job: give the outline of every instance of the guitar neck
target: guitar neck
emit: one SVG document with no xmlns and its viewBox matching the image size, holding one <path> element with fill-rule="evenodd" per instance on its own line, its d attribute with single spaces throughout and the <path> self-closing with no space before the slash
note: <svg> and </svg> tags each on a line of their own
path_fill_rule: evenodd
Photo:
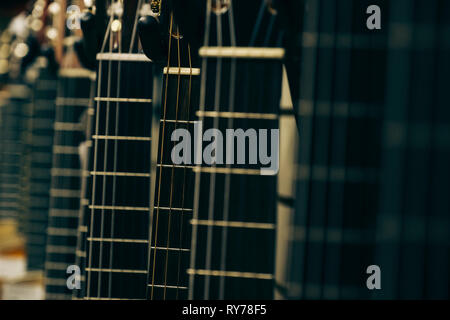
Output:
<svg viewBox="0 0 450 320">
<path fill-rule="evenodd" d="M 92 136 L 94 152 L 92 170 L 90 174 L 92 178 L 92 189 L 88 222 L 86 273 L 86 299 L 144 299 L 146 294 L 148 231 L 150 204 L 149 197 L 150 189 L 150 172 L 152 96 L 152 65 L 149 60 L 140 54 L 107 53 L 98 55 L 98 87 L 95 99 L 96 108 L 94 136 Z"/>
<path fill-rule="evenodd" d="M 46 231 L 48 220 L 48 216 L 50 192 L 52 160 L 52 150 L 54 130 L 55 108 L 55 102 L 57 91 L 57 76 L 52 70 L 48 69 L 45 63 L 46 59 L 40 56 L 34 66 L 37 77 L 33 85 L 32 113 L 30 121 L 28 154 L 29 156 L 29 180 L 27 194 L 26 218 L 25 231 L 27 240 L 28 270 L 43 270 L 45 259 Z"/>
<path fill-rule="evenodd" d="M 274 264 L 276 217 L 276 191 L 277 179 L 275 175 L 264 175 L 262 170 L 256 166 L 248 164 L 237 165 L 225 164 L 217 164 L 212 166 L 201 165 L 194 167 L 196 178 L 194 212 L 192 221 L 192 254 L 188 273 L 190 278 L 189 297 L 194 299 L 261 298 L 272 299 L 274 286 Z M 264 51 L 257 48 L 223 48 L 202 47 L 199 54 L 204 56 L 202 68 L 202 92 L 213 92 L 202 97 L 198 117 L 205 129 L 215 128 L 221 131 L 242 129 L 244 131 L 255 128 L 277 129 L 281 78 L 281 55 L 277 54 L 269 58 L 258 55 Z M 220 79 L 214 75 L 221 73 Z"/>
<path fill-rule="evenodd" d="M 149 252 L 148 293 L 147 298 L 152 299 L 188 299 L 188 280 L 186 272 L 189 264 L 191 228 L 189 222 L 192 218 L 194 177 L 191 165 L 174 165 L 171 159 L 171 155 L 174 144 L 172 140 L 172 135 L 176 129 L 184 129 L 193 133 L 196 116 L 195 111 L 198 104 L 198 90 L 200 71 L 188 45 L 175 36 L 170 39 L 170 57 L 166 65 L 162 69 L 158 80 L 161 84 L 163 98 L 154 104 L 156 114 L 155 118 L 158 123 L 154 126 L 159 129 L 158 134 L 153 136 L 158 138 L 157 148 L 153 154 L 153 162 L 156 166 L 152 183 L 155 187 L 154 193 Z M 172 34 L 177 35 L 179 30 L 172 29 Z"/>
<path fill-rule="evenodd" d="M 93 109 L 91 95 L 96 74 L 83 68 L 64 68 L 59 70 L 58 91 L 56 101 L 55 124 L 55 131 L 53 145 L 53 157 L 52 176 L 50 192 L 50 206 L 47 238 L 45 272 L 46 294 L 47 299 L 66 299 L 71 297 L 72 293 L 67 287 L 67 267 L 75 263 L 75 254 L 78 234 L 83 230 L 78 230 L 80 208 L 81 182 L 82 172 L 80 164 L 79 146 L 83 139 L 85 128 L 84 124 L 80 121 L 83 114 L 91 113 Z"/>
</svg>

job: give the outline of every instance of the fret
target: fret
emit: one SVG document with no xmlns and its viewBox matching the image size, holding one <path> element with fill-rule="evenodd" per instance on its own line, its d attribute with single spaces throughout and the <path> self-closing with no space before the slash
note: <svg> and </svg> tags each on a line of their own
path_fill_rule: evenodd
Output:
<svg viewBox="0 0 450 320">
<path fill-rule="evenodd" d="M 225 221 L 203 220 L 199 220 L 193 219 L 189 222 L 194 225 L 205 226 L 210 226 L 236 228 L 242 228 L 270 230 L 275 230 L 276 228 L 275 224 L 269 223 L 244 222 L 236 221 Z"/>
<path fill-rule="evenodd" d="M 91 209 L 108 210 L 128 211 L 149 211 L 150 209 L 151 208 L 146 207 L 142 207 L 122 206 L 116 206 L 98 205 L 89 205 L 90 210 Z"/>
<path fill-rule="evenodd" d="M 195 124 L 199 122 L 197 121 L 181 120 L 176 120 L 164 119 L 160 119 L 160 122 L 172 123 L 179 124 Z"/>
<path fill-rule="evenodd" d="M 49 216 L 56 217 L 74 218 L 78 218 L 79 214 L 79 211 L 75 209 L 71 210 L 72 209 L 59 209 L 51 208 L 49 212 Z"/>
<path fill-rule="evenodd" d="M 79 149 L 78 147 L 68 146 L 62 146 L 54 145 L 53 148 L 53 153 L 56 154 L 61 154 L 74 155 L 78 155 L 79 153 Z"/>
<path fill-rule="evenodd" d="M 67 284 L 66 280 L 64 279 L 56 278 L 52 278 L 46 277 L 45 280 L 45 285 L 48 286 L 66 286 Z"/>
<path fill-rule="evenodd" d="M 12 193 L 2 192 L 2 197 L 4 198 L 15 199 L 19 199 L 20 197 L 21 196 L 15 193 Z"/>
<path fill-rule="evenodd" d="M 150 246 L 151 249 L 160 250 L 172 251 L 179 252 L 189 252 L 190 250 L 191 249 L 176 248 L 164 247 L 160 247 Z"/>
<path fill-rule="evenodd" d="M 191 169 L 195 168 L 195 166 L 189 165 L 183 165 L 167 164 L 157 164 L 156 166 L 160 168 L 169 168 L 186 169 Z"/>
<path fill-rule="evenodd" d="M 68 264 L 67 263 L 55 262 L 51 262 L 47 261 L 45 264 L 45 268 L 48 270 L 62 270 L 66 271 L 68 266 Z M 63 279 L 58 279 L 61 280 L 65 280 Z"/>
<path fill-rule="evenodd" d="M 156 206 L 153 208 L 161 210 L 174 211 L 193 212 L 192 211 L 194 210 L 192 209 L 187 208 L 183 208 L 167 207 Z"/>
<path fill-rule="evenodd" d="M 84 131 L 84 130 L 81 124 L 79 123 L 57 122 L 55 122 L 54 126 L 54 130 L 57 131 Z"/>
<path fill-rule="evenodd" d="M 23 84 L 15 84 L 11 83 L 7 85 L 7 86 L 10 96 L 10 98 L 25 98 L 31 95 L 31 91 L 33 91 L 27 85 Z"/>
<path fill-rule="evenodd" d="M 82 171 L 78 169 L 74 169 L 58 168 L 52 168 L 51 171 L 51 175 L 57 177 L 57 176 L 64 177 L 80 177 L 82 173 Z"/>
<path fill-rule="evenodd" d="M 126 98 L 106 97 L 95 97 L 94 100 L 100 102 L 115 102 L 134 103 L 151 103 L 152 101 L 152 99 L 148 99 L 132 98 Z"/>
<path fill-rule="evenodd" d="M 119 273 L 130 273 L 139 274 L 147 274 L 147 270 L 141 270 L 123 269 L 117 269 L 99 268 L 91 268 L 87 267 L 86 270 L 86 271 L 91 272 L 100 272 Z"/>
<path fill-rule="evenodd" d="M 96 79 L 96 73 L 88 69 L 78 68 L 63 68 L 59 70 L 59 76 L 63 78 L 89 78 L 90 80 L 95 81 Z"/>
<path fill-rule="evenodd" d="M 91 100 L 86 98 L 81 98 L 57 97 L 55 102 L 56 106 L 73 107 L 82 107 L 86 108 L 87 107 L 91 104 Z"/>
<path fill-rule="evenodd" d="M 238 168 L 216 167 L 203 167 L 195 166 L 197 167 L 193 167 L 193 171 L 197 173 L 201 173 L 222 174 L 244 175 L 250 175 L 261 176 L 265 174 L 260 170 L 262 169 L 252 169 Z"/>
<path fill-rule="evenodd" d="M 199 50 L 199 55 L 204 58 L 223 58 L 258 59 L 283 59 L 286 51 L 282 48 L 255 47 L 201 47 Z"/>
<path fill-rule="evenodd" d="M 262 113 L 256 113 L 234 112 L 227 112 L 207 111 L 197 111 L 196 114 L 199 117 L 225 118 L 230 119 L 249 119 L 272 120 L 278 120 L 279 116 L 278 114 Z"/>
<path fill-rule="evenodd" d="M 148 242 L 148 240 L 144 239 L 129 239 L 111 238 L 99 238 L 89 237 L 88 236 L 87 241 L 98 242 L 108 242 L 127 243 L 134 243 L 147 244 Z"/>
<path fill-rule="evenodd" d="M 152 61 L 143 54 L 139 54 L 119 53 L 98 53 L 96 57 L 98 61 L 115 61 L 136 62 L 150 62 Z"/>
<path fill-rule="evenodd" d="M 188 290 L 188 287 L 179 286 L 175 286 L 160 284 L 148 284 L 149 287 L 154 287 L 168 289 L 186 290 Z"/>
<path fill-rule="evenodd" d="M 146 173 L 142 173 L 124 172 L 93 172 L 93 171 L 89 173 L 94 176 L 111 176 L 130 177 L 150 177 L 150 174 Z"/>
<path fill-rule="evenodd" d="M 48 235 L 53 236 L 75 236 L 77 235 L 76 230 L 72 229 L 64 228 L 59 228 L 49 227 L 47 230 Z"/>
<path fill-rule="evenodd" d="M 142 137 L 122 136 L 117 136 L 99 135 L 94 135 L 91 137 L 95 140 L 109 140 L 136 141 L 146 141 L 150 142 L 152 139 L 149 137 Z"/>
<path fill-rule="evenodd" d="M 168 67 L 164 67 L 163 72 L 163 74 L 167 75 L 171 75 L 194 76 L 199 76 L 200 74 L 200 69 L 198 68 L 186 68 L 172 67 L 166 68 Z"/>
<path fill-rule="evenodd" d="M 60 198 L 79 198 L 80 196 L 80 191 L 78 190 L 60 189 L 50 189 L 50 196 Z"/>
<path fill-rule="evenodd" d="M 258 273 L 249 272 L 231 271 L 214 270 L 196 269 L 188 269 L 187 272 L 189 275 L 206 276 L 221 277 L 244 278 L 251 279 L 270 280 L 274 280 L 274 274 Z"/>
</svg>

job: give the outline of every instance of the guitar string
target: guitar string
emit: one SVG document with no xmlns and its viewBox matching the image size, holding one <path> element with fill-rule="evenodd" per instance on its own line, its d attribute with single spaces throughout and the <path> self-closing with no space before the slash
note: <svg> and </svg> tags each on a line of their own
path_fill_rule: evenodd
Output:
<svg viewBox="0 0 450 320">
<path fill-rule="evenodd" d="M 112 185 L 112 196 L 111 203 L 112 201 L 110 228 L 110 238 L 114 240 L 115 234 L 115 224 L 116 202 L 116 185 L 117 175 L 115 174 L 117 171 L 117 157 L 118 141 L 116 138 L 114 142 L 113 170 Z M 110 242 L 109 259 L 108 292 L 108 298 L 112 298 L 112 285 L 114 250 L 114 241 Z M 117 61 L 117 67 L 116 98 L 120 98 L 121 92 L 121 73 L 122 61 Z M 120 101 L 116 101 L 115 116 L 115 131 L 114 135 L 119 137 L 119 118 L 120 120 L 119 111 Z M 122 38 L 120 38 L 118 42 L 118 53 L 121 54 L 122 52 Z M 136 10 L 135 22 L 138 15 L 139 5 Z M 130 54 L 133 42 L 130 42 Z M 106 166 L 103 171 L 108 172 Z M 131 40 L 134 41 L 134 33 Z M 106 180 L 106 175 L 104 176 L 105 180 Z M 102 267 L 100 264 L 100 270 Z M 123 18 L 121 22 L 123 23 Z M 135 31 L 135 28 L 132 30 Z"/>
<path fill-rule="evenodd" d="M 178 265 L 177 282 L 177 286 L 180 286 L 181 264 L 181 259 L 183 247 L 183 228 L 185 216 L 185 201 L 186 177 L 187 170 L 186 166 L 183 170 L 183 189 L 182 193 L 181 206 L 182 210 L 180 214 L 181 218 L 179 238 L 179 243 L 180 247 L 178 253 Z M 188 53 L 188 57 L 190 73 L 189 77 L 188 98 L 187 114 L 186 119 L 190 120 L 191 97 L 192 83 L 192 65 L 190 47 L 189 42 L 187 46 Z M 176 299 L 178 299 L 179 290 L 177 287 L 176 294 Z"/>
<path fill-rule="evenodd" d="M 159 168 L 158 187 L 158 193 L 156 213 L 155 242 L 154 240 L 153 261 L 152 279 L 151 292 L 151 298 L 152 300 L 154 295 L 156 260 L 156 256 L 158 235 L 159 219 L 159 215 L 161 194 L 162 167 Z M 163 162 L 163 156 L 165 133 L 166 120 L 167 106 L 167 96 L 168 90 L 169 72 L 168 71 L 165 79 L 164 98 L 163 116 L 162 123 L 162 129 L 160 164 L 164 163 Z M 173 13 L 170 14 L 169 37 L 168 51 L 167 72 L 170 67 L 171 53 L 171 46 L 172 42 L 171 40 L 173 29 Z"/>
<path fill-rule="evenodd" d="M 234 112 L 235 96 L 236 72 L 236 65 L 237 63 L 236 58 L 232 58 L 231 61 L 230 82 L 229 105 L 228 107 L 230 112 Z M 229 203 L 231 183 L 231 175 L 227 172 L 225 175 L 225 184 L 223 218 L 224 221 L 229 221 L 229 217 L 230 203 Z M 221 240 L 222 244 L 221 248 L 220 265 L 220 270 L 225 271 L 226 269 L 227 241 L 228 241 L 228 227 L 225 225 L 222 230 L 222 236 Z M 234 19 L 232 1 L 230 1 L 230 5 L 228 13 L 230 40 L 232 46 L 236 47 L 236 37 L 234 23 Z M 223 300 L 225 296 L 225 277 L 221 274 L 219 285 L 219 299 Z M 229 128 L 233 128 L 234 118 L 229 117 L 227 127 Z M 227 164 L 226 168 L 231 168 L 231 165 Z"/>
<path fill-rule="evenodd" d="M 166 300 L 167 284 L 168 263 L 169 257 L 170 239 L 171 227 L 172 209 L 174 181 L 175 164 L 172 163 L 169 201 L 168 225 L 166 255 L 165 263 L 164 282 L 164 300 Z M 181 75 L 181 67 L 180 44 L 180 34 L 178 24 L 177 27 L 177 37 L 176 35 L 177 43 L 177 55 L 178 65 L 177 88 L 176 106 L 175 115 L 175 130 L 177 129 L 178 119 L 179 103 L 179 99 Z M 173 144 L 175 145 L 175 141 Z M 172 39 L 169 40 L 172 41 Z"/>
<path fill-rule="evenodd" d="M 102 193 L 101 202 L 102 204 L 100 217 L 100 234 L 99 253 L 98 257 L 99 261 L 97 275 L 98 273 L 97 286 L 97 297 L 100 298 L 102 289 L 102 277 L 103 273 L 102 269 L 103 263 L 104 236 L 105 218 L 105 212 L 107 176 L 103 174 L 102 181 Z M 107 93 L 108 101 L 106 101 L 106 107 L 105 134 L 109 136 L 110 124 L 110 115 L 111 103 L 109 98 L 111 97 L 112 65 L 112 60 L 108 60 L 108 70 Z M 109 139 L 104 141 L 105 147 L 104 146 L 103 164 L 102 168 L 106 172 L 107 170 L 107 166 L 109 147 Z M 109 53 L 113 53 L 113 45 L 115 40 L 113 37 L 113 31 L 111 28 L 110 32 Z M 112 3 L 118 4 L 121 0 L 118 0 Z M 114 18 L 114 13 L 112 13 L 110 17 Z"/>
<path fill-rule="evenodd" d="M 94 165 L 93 170 L 92 183 L 91 204 L 89 230 L 90 237 L 89 246 L 88 269 L 86 273 L 87 277 L 86 294 L 87 299 L 91 298 L 91 284 L 92 272 L 91 270 L 92 266 L 93 252 L 92 254 L 93 246 L 93 242 L 92 240 L 94 236 L 93 234 L 94 226 L 94 207 L 96 196 L 96 175 L 98 164 L 97 165 L 98 153 L 99 153 L 98 148 L 99 139 L 95 139 L 94 155 L 93 164 Z M 100 97 L 101 95 L 102 81 L 102 71 L 103 61 L 100 60 L 98 70 L 97 96 Z M 101 48 L 101 52 L 104 52 L 108 39 L 110 35 L 110 31 L 113 18 L 111 15 L 110 17 Z M 100 115 L 100 101 L 97 101 L 96 110 L 96 118 L 95 133 L 97 137 L 99 135 Z"/>
<path fill-rule="evenodd" d="M 118 140 L 114 139 L 114 149 L 112 187 L 112 202 L 110 234 L 111 239 L 115 239 L 116 199 L 116 190 L 117 174 L 118 148 Z M 108 298 L 111 298 L 112 294 L 113 278 L 113 273 L 114 247 L 115 243 L 113 241 L 110 243 L 109 264 L 108 293 Z M 128 51 L 129 55 L 133 52 L 134 44 L 136 36 L 137 24 L 140 9 L 142 5 L 142 0 L 138 0 L 133 25 L 131 40 Z M 117 101 L 115 111 L 115 136 L 119 136 L 119 131 L 120 107 L 120 101 Z M 117 85 L 117 91 L 116 98 L 119 98 L 121 94 L 121 78 L 122 62 L 118 60 Z M 119 54 L 122 54 L 122 38 L 119 41 Z M 125 69 L 126 73 L 129 74 L 129 70 Z M 105 167 L 105 172 L 108 171 Z"/>
<path fill-rule="evenodd" d="M 218 58 L 216 68 L 214 103 L 214 111 L 219 112 L 220 108 L 221 92 L 222 58 Z M 216 184 L 216 173 L 212 172 L 209 177 L 209 192 L 208 221 L 214 221 L 215 194 Z M 213 225 L 207 225 L 207 244 L 205 260 L 205 266 L 206 270 L 211 270 L 212 251 Z M 222 30 L 222 18 L 218 14 L 216 17 L 216 29 L 217 43 L 218 47 L 223 47 Z M 209 274 L 205 276 L 204 291 L 204 296 L 207 301 L 209 299 L 210 283 L 210 276 Z M 219 129 L 219 117 L 215 117 L 213 121 L 213 129 Z M 212 168 L 216 168 L 216 161 L 213 161 Z M 216 0 L 216 6 L 220 5 L 219 0 Z M 217 137 L 214 137 L 214 141 L 217 145 Z"/>
</svg>

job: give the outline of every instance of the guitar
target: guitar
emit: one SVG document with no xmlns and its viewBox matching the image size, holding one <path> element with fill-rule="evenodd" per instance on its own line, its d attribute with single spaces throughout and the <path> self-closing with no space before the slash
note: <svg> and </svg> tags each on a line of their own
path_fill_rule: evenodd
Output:
<svg viewBox="0 0 450 320">
<path fill-rule="evenodd" d="M 169 1 L 154 1 L 152 8 L 153 14 L 142 18 L 139 22 L 139 33 L 144 52 L 155 63 L 155 88 L 154 95 L 153 138 L 155 142 L 152 149 L 151 198 L 152 209 L 150 222 L 148 276 L 148 283 L 147 299 L 186 299 L 188 295 L 188 278 L 186 272 L 189 263 L 191 228 L 189 222 L 192 216 L 194 177 L 191 165 L 175 165 L 171 160 L 171 151 L 175 144 L 171 139 L 176 129 L 183 129 L 193 133 L 196 117 L 195 113 L 199 100 L 198 93 L 200 76 L 199 61 L 197 53 L 186 40 L 174 17 L 174 8 Z"/>
<path fill-rule="evenodd" d="M 28 27 L 18 28 L 31 12 L 25 12 L 12 20 L 9 27 L 2 32 L 0 41 L 2 50 L 0 60 L 0 73 L 2 84 L 2 101 L 0 109 L 1 126 L 0 171 L 1 176 L 0 183 L 0 216 L 5 218 L 22 219 L 23 217 L 19 215 L 21 208 L 20 198 L 21 194 L 20 178 L 22 174 L 21 165 L 23 160 L 24 148 L 22 132 L 27 123 L 28 111 L 30 106 L 31 92 L 30 84 L 26 80 L 25 74 L 30 62 L 34 60 L 36 56 L 35 42 L 33 35 L 34 31 Z M 30 21 L 40 21 L 41 17 L 36 16 Z"/>
<path fill-rule="evenodd" d="M 41 27 L 36 36 L 40 44 L 39 54 L 35 61 L 27 70 L 27 78 L 32 85 L 32 100 L 27 129 L 25 131 L 27 153 L 23 167 L 25 172 L 23 176 L 23 209 L 25 217 L 24 229 L 26 236 L 26 242 L 28 270 L 34 270 L 43 271 L 45 262 L 45 251 L 47 238 L 48 216 L 50 205 L 50 196 L 52 165 L 52 154 L 54 130 L 63 130 L 65 125 L 55 126 L 55 102 L 57 95 L 57 74 L 62 55 L 62 28 L 64 24 L 64 17 L 60 14 L 61 4 L 55 1 L 36 1 L 35 10 L 42 13 L 42 20 Z"/>
<path fill-rule="evenodd" d="M 143 299 L 146 295 L 146 289 L 150 201 L 150 179 L 151 132 L 153 72 L 153 65 L 145 55 L 140 53 L 137 32 L 137 22 L 140 16 L 147 14 L 149 8 L 140 1 L 111 1 L 108 7 L 109 14 L 106 31 L 97 57 L 97 91 L 95 99 L 95 121 L 93 139 L 91 182 L 92 186 L 89 206 L 85 269 L 86 283 L 86 299 Z M 97 0 L 96 11 L 104 11 Z"/>
<path fill-rule="evenodd" d="M 249 164 L 252 154 L 245 156 L 248 161 L 238 160 L 239 148 L 232 148 L 227 142 L 227 164 L 222 163 L 217 149 L 211 153 L 214 160 L 210 163 L 198 163 L 192 168 L 195 174 L 194 205 L 190 222 L 192 229 L 190 263 L 186 271 L 189 277 L 188 288 L 188 299 L 272 299 L 274 292 L 274 278 L 277 188 L 276 166 L 267 170 L 257 163 Z M 200 105 L 195 114 L 205 129 L 215 129 L 214 140 L 219 140 L 217 132 L 242 129 L 243 131 L 265 129 L 272 133 L 278 129 L 282 66 L 285 57 L 282 16 L 273 3 L 264 1 L 214 1 L 208 0 L 189 5 L 194 10 L 205 13 L 205 19 L 192 26 L 190 16 L 185 14 L 188 5 L 182 1 L 173 1 L 175 18 L 183 34 L 191 44 L 197 44 L 201 61 Z M 199 37 L 197 31 L 204 29 L 203 37 Z M 242 145 L 246 147 L 252 143 L 246 142 L 245 136 Z M 272 148 L 277 139 L 275 134 L 271 143 Z M 273 147 L 272 156 L 278 151 Z"/>
<path fill-rule="evenodd" d="M 76 252 L 79 233 L 84 231 L 84 225 L 79 226 L 80 218 L 80 203 L 82 179 L 82 170 L 79 152 L 79 146 L 85 139 L 84 134 L 90 122 L 83 122 L 83 117 L 91 117 L 93 113 L 93 101 L 95 89 L 95 72 L 80 66 L 79 60 L 74 51 L 75 30 L 65 37 L 66 44 L 62 61 L 58 73 L 58 84 L 55 117 L 55 127 L 53 143 L 52 175 L 50 193 L 50 205 L 47 235 L 45 270 L 46 299 L 70 299 L 73 293 L 67 286 L 67 270 L 70 265 L 74 265 L 76 261 Z M 65 11 L 62 5 L 61 12 Z"/>
</svg>

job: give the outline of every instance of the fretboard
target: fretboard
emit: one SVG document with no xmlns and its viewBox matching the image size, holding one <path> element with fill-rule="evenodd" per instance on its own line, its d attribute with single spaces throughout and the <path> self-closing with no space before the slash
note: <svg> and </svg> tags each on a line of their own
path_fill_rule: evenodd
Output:
<svg viewBox="0 0 450 320">
<path fill-rule="evenodd" d="M 147 263 L 149 228 L 150 198 L 150 173 L 152 98 L 152 65 L 148 59 L 140 59 L 144 55 L 134 55 L 126 60 L 121 59 L 123 54 L 108 54 L 108 58 L 99 53 L 98 89 L 95 101 L 96 109 L 94 133 L 92 137 L 93 143 L 93 162 L 91 174 L 92 191 L 89 206 L 86 271 L 86 299 L 143 299 L 146 295 Z"/>
<path fill-rule="evenodd" d="M 20 195 L 21 197 L 20 184 L 24 149 L 22 135 L 27 119 L 27 110 L 30 108 L 31 90 L 27 84 L 21 82 L 8 85 L 9 95 L 0 101 L 0 135 L 1 139 L 0 144 L 0 218 L 6 218 L 21 219 L 24 217 L 19 214 L 21 210 L 21 206 Z"/>
<path fill-rule="evenodd" d="M 45 63 L 45 58 L 39 57 L 34 68 L 38 75 L 33 85 L 33 102 L 29 131 L 26 133 L 28 141 L 28 166 L 24 169 L 28 170 L 28 183 L 25 184 L 26 204 L 26 219 L 24 228 L 26 235 L 26 245 L 28 264 L 28 270 L 44 270 L 45 250 L 47 235 L 48 214 L 50 206 L 50 191 L 52 168 L 52 155 L 53 139 L 55 126 L 55 104 L 57 84 L 57 75 L 52 70 L 48 69 Z"/>
<path fill-rule="evenodd" d="M 279 125 L 279 111 L 281 91 L 282 62 L 286 51 L 280 46 L 282 37 L 276 15 L 264 1 L 223 3 L 223 14 L 213 13 L 217 8 L 209 1 L 207 5 L 206 27 L 203 45 L 199 50 L 202 69 L 199 107 L 196 113 L 203 126 L 203 132 L 209 129 L 219 130 L 223 137 L 223 159 L 217 158 L 218 162 L 210 164 L 203 162 L 194 166 L 195 180 L 194 206 L 193 210 L 190 266 L 187 272 L 189 276 L 189 299 L 272 299 L 274 294 L 277 190 L 277 163 L 272 162 L 275 168 L 268 168 L 255 159 L 262 143 L 261 129 L 265 130 L 268 156 L 277 157 L 271 150 Z M 236 146 L 237 136 L 227 140 L 227 130 L 233 130 L 235 135 L 239 128 L 245 135 L 255 133 L 256 137 L 246 137 L 240 146 Z M 238 161 L 238 152 L 243 157 L 245 161 Z M 203 148 L 210 143 L 204 142 Z"/>
<path fill-rule="evenodd" d="M 175 165 L 171 159 L 171 153 L 174 143 L 171 138 L 175 129 L 187 129 L 193 136 L 194 122 L 196 118 L 195 109 L 198 104 L 198 89 L 200 70 L 192 66 L 192 62 L 186 67 L 181 67 L 175 59 L 169 62 L 170 67 L 164 67 L 162 80 L 162 98 L 159 104 L 155 103 L 153 107 L 161 112 L 155 116 L 159 123 L 158 148 L 153 154 L 158 156 L 154 161 L 156 166 L 154 182 L 154 195 L 152 221 L 152 227 L 150 236 L 148 286 L 148 299 L 188 299 L 188 278 L 186 272 L 189 264 L 190 248 L 191 226 L 189 222 L 192 218 L 194 176 L 190 165 Z M 186 48 L 179 53 L 185 57 L 190 55 Z M 172 40 L 172 45 L 176 51 L 177 40 Z"/>
<path fill-rule="evenodd" d="M 73 291 L 67 288 L 67 269 L 69 265 L 75 264 L 75 257 L 77 246 L 77 236 L 85 226 L 79 224 L 82 169 L 80 164 L 79 145 L 84 139 L 85 125 L 82 121 L 82 117 L 93 111 L 93 102 L 91 98 L 95 89 L 95 73 L 81 68 L 74 69 L 63 69 L 59 70 L 58 91 L 56 102 L 55 127 L 54 135 L 52 177 L 50 195 L 50 205 L 46 252 L 45 271 L 46 299 L 70 299 Z"/>
</svg>

